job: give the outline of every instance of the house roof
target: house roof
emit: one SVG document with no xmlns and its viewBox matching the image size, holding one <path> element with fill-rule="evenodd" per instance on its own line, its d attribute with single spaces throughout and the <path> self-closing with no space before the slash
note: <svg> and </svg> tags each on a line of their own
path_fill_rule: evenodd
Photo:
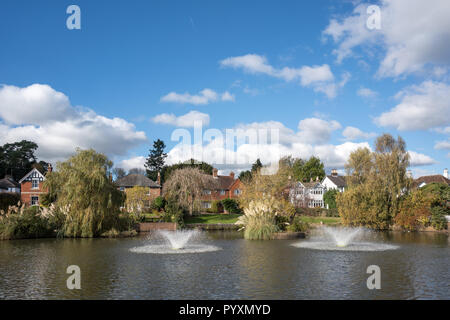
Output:
<svg viewBox="0 0 450 320">
<path fill-rule="evenodd" d="M 428 176 L 423 176 L 418 178 L 414 180 L 414 186 L 419 186 L 423 183 L 427 184 L 432 183 L 443 183 L 449 185 L 450 185 L 450 179 L 448 179 L 441 175 L 430 175 Z"/>
<path fill-rule="evenodd" d="M 45 180 L 45 176 L 38 170 L 35 168 L 33 168 L 30 172 L 25 175 L 20 181 L 19 179 L 19 184 L 20 184 L 30 176 L 33 174 L 36 176 L 40 177 L 44 180 Z"/>
<path fill-rule="evenodd" d="M 223 190 L 229 190 L 235 181 L 235 180 L 233 177 L 229 176 L 222 176 L 218 175 L 215 179 L 217 181 L 217 185 L 215 187 L 216 189 Z"/>
<path fill-rule="evenodd" d="M 10 188 L 20 188 L 20 184 L 15 181 L 10 177 L 6 176 L 5 178 L 1 179 L 0 180 L 0 188 L 8 190 L 6 189 Z"/>
<path fill-rule="evenodd" d="M 347 185 L 346 180 L 344 176 L 339 176 L 327 175 L 327 178 L 333 182 L 337 187 L 346 187 Z"/>
<path fill-rule="evenodd" d="M 138 186 L 154 188 L 160 188 L 160 185 L 155 182 L 144 175 L 140 174 L 130 174 L 126 176 L 119 179 L 115 181 L 116 185 L 120 187 L 131 187 Z"/>
</svg>

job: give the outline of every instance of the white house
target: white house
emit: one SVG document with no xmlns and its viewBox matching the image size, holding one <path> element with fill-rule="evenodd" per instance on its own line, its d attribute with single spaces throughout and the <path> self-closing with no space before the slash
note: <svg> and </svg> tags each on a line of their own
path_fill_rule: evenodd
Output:
<svg viewBox="0 0 450 320">
<path fill-rule="evenodd" d="M 324 187 L 319 180 L 310 182 L 295 182 L 289 190 L 289 197 L 291 202 L 297 207 L 307 207 L 312 208 L 319 207 L 324 208 L 323 195 L 325 191 Z"/>
<path fill-rule="evenodd" d="M 336 169 L 331 170 L 331 175 L 327 175 L 323 180 L 321 183 L 325 188 L 327 190 L 336 189 L 340 192 L 343 192 L 347 186 L 346 181 L 344 176 L 339 176 Z"/>
</svg>

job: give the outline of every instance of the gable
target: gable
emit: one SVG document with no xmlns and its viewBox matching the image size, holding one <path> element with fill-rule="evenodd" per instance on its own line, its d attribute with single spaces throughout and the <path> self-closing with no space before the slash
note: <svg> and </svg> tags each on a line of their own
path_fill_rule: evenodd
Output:
<svg viewBox="0 0 450 320">
<path fill-rule="evenodd" d="M 20 183 L 26 182 L 30 182 L 33 180 L 39 180 L 37 181 L 42 182 L 45 180 L 45 176 L 41 173 L 35 168 L 32 170 L 22 178 L 19 182 Z"/>
</svg>

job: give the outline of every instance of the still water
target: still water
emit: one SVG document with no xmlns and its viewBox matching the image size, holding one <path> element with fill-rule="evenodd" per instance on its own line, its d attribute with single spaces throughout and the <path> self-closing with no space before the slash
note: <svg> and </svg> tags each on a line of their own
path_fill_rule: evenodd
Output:
<svg viewBox="0 0 450 320">
<path fill-rule="evenodd" d="M 120 239 L 51 239 L 0 241 L 0 299 L 450 299 L 450 239 L 446 234 L 426 233 L 378 233 L 374 236 L 379 243 L 397 246 L 396 250 L 377 251 L 373 252 L 337 250 L 316 250 L 292 245 L 299 242 L 311 240 L 246 241 L 237 232 L 209 232 L 204 235 L 201 243 L 220 248 L 220 250 L 208 252 L 179 254 L 157 254 L 132 252 L 132 248 L 148 244 L 149 240 L 144 237 Z M 69 265 L 78 265 L 81 270 L 81 290 L 68 290 L 66 284 L 67 277 L 66 269 Z M 381 290 L 368 290 L 366 283 L 369 274 L 365 272 L 369 265 L 378 265 L 381 270 Z"/>
</svg>

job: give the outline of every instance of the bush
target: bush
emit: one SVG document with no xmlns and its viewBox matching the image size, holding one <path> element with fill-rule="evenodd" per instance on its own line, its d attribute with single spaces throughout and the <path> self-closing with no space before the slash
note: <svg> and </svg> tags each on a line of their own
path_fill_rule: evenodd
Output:
<svg viewBox="0 0 450 320">
<path fill-rule="evenodd" d="M 168 198 L 165 207 L 165 211 L 163 217 L 163 221 L 168 222 L 173 222 L 177 223 L 178 227 L 184 227 L 184 216 L 183 211 L 179 205 L 177 201 L 172 198 Z"/>
<path fill-rule="evenodd" d="M 239 203 L 234 199 L 228 198 L 221 201 L 222 204 L 224 209 L 229 213 L 242 213 L 242 211 L 240 207 L 239 208 Z"/>
<path fill-rule="evenodd" d="M 151 205 L 151 208 L 157 210 L 157 211 L 161 211 L 165 207 L 166 203 L 166 201 L 162 196 L 158 196 L 158 197 L 154 199 Z"/>
<path fill-rule="evenodd" d="M 432 214 L 431 217 L 431 226 L 437 230 L 442 230 L 447 228 L 447 221 L 445 217 L 446 211 L 443 207 L 438 206 L 431 209 Z"/>
<path fill-rule="evenodd" d="M 53 224 L 51 219 L 41 214 L 40 208 L 38 206 L 26 208 L 23 204 L 21 208 L 13 207 L 4 214 L 0 216 L 0 239 L 16 239 L 31 238 L 48 237 L 54 235 L 56 226 Z"/>
<path fill-rule="evenodd" d="M 276 219 L 276 224 L 277 226 L 280 231 L 285 231 L 290 224 L 290 220 L 289 217 L 283 216 L 276 216 L 275 221 Z"/>
<path fill-rule="evenodd" d="M 337 208 L 332 208 L 334 209 L 328 209 L 326 213 L 326 216 L 329 217 L 339 217 L 339 213 Z"/>
<path fill-rule="evenodd" d="M 251 240 L 268 240 L 272 238 L 272 234 L 280 230 L 277 224 L 275 213 L 279 204 L 275 199 L 272 198 L 261 200 L 254 201 L 256 200 L 251 201 L 244 211 L 245 214 L 239 217 L 236 224 L 243 225 L 245 230 L 244 233 L 244 238 Z"/>
<path fill-rule="evenodd" d="M 295 216 L 292 222 L 287 226 L 286 230 L 290 232 L 306 232 L 309 228 L 309 224 L 306 222 L 302 221 L 300 217 L 299 216 Z"/>
<path fill-rule="evenodd" d="M 20 195 L 17 193 L 0 193 L 0 210 L 7 211 L 9 206 L 13 206 L 17 205 L 20 200 Z"/>
<path fill-rule="evenodd" d="M 338 190 L 336 189 L 330 189 L 324 193 L 323 198 L 325 204 L 328 205 L 328 209 L 336 209 L 336 195 L 338 194 Z"/>
</svg>

